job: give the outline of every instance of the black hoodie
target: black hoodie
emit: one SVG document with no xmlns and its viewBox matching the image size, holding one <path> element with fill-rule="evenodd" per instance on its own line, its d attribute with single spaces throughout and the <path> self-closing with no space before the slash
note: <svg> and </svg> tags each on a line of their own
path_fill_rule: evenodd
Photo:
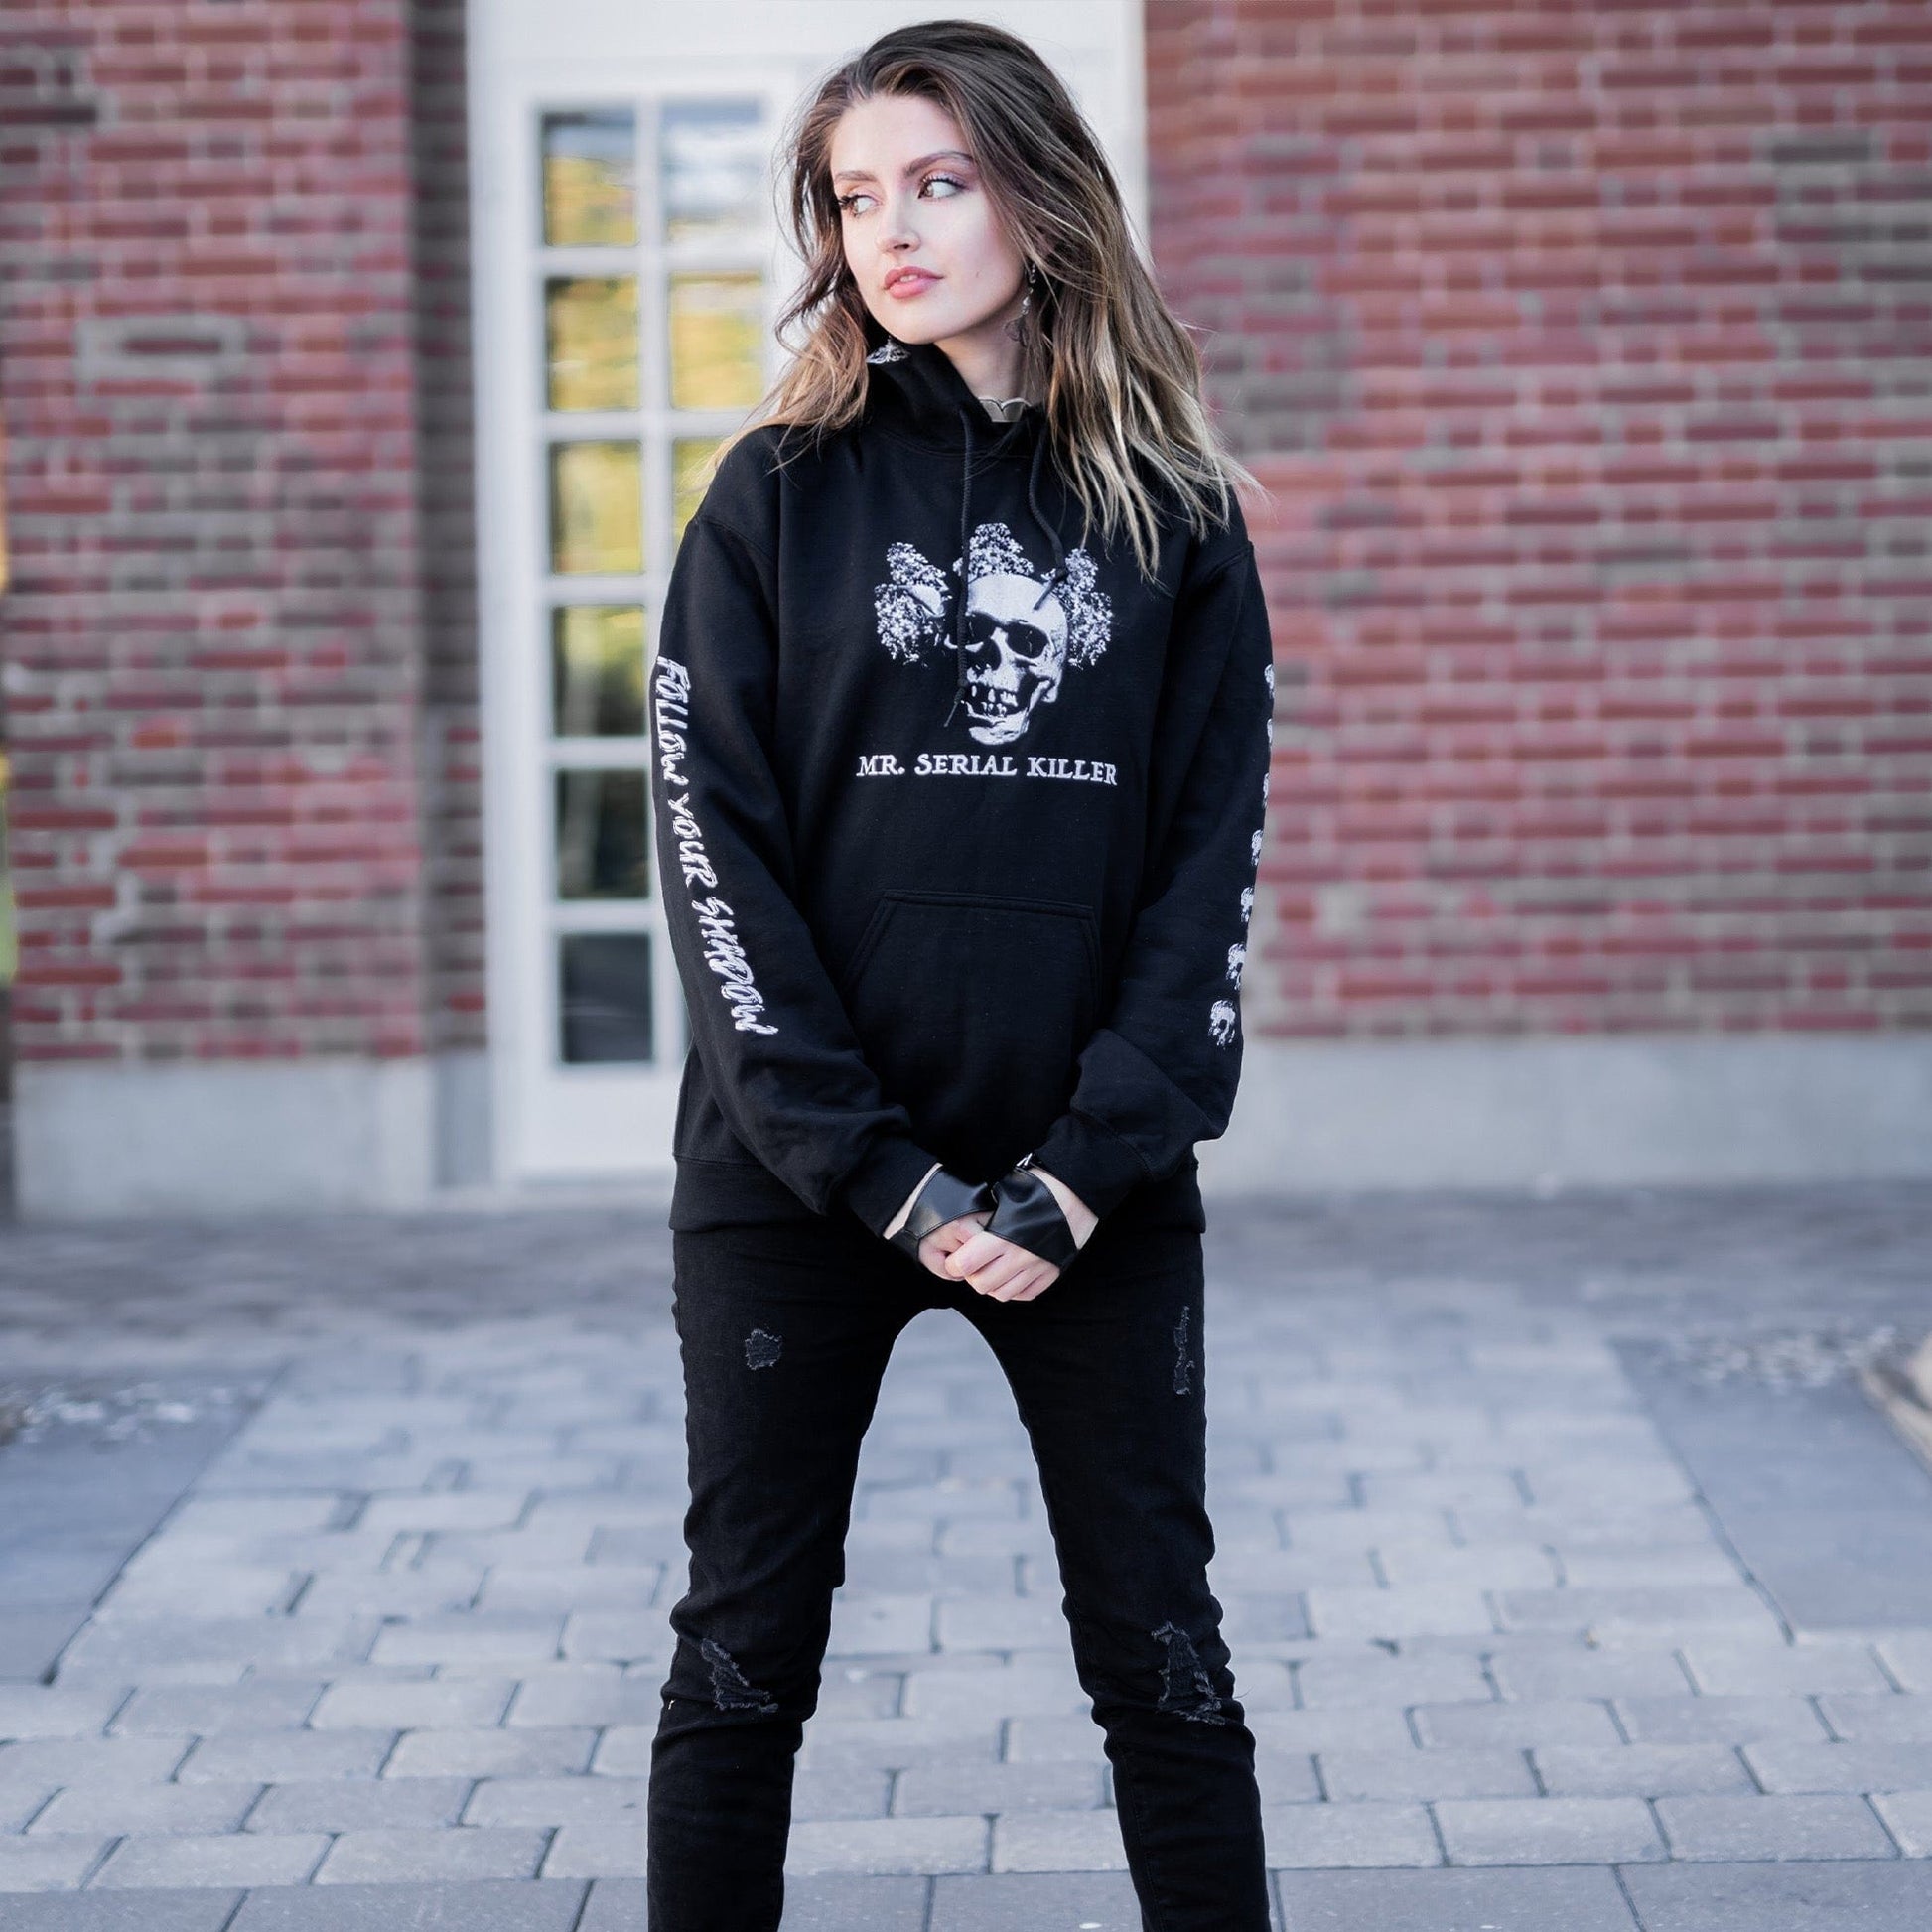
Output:
<svg viewBox="0 0 1932 1932">
<path fill-rule="evenodd" d="M 730 449 L 683 535 L 666 591 L 650 686 L 656 844 L 671 941 L 693 1026 L 674 1126 L 673 1229 L 850 1210 L 878 1234 L 937 1160 L 970 1180 L 993 1180 L 1029 1152 L 1099 1214 L 1203 1227 L 1193 1144 L 1226 1128 L 1242 1056 L 1239 989 L 1265 818 L 1274 679 L 1270 630 L 1253 550 L 1239 508 L 1204 541 L 1164 512 L 1156 582 L 1143 578 L 1129 544 L 1080 540 L 1080 508 L 1051 463 L 1037 406 L 997 424 L 943 351 L 869 329 L 868 395 L 861 420 L 813 450 L 802 432 L 760 427 Z"/>
</svg>

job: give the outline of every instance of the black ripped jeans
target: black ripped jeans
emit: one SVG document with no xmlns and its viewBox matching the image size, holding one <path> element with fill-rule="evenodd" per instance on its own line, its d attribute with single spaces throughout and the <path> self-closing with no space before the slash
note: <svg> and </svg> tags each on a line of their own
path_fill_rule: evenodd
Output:
<svg viewBox="0 0 1932 1932">
<path fill-rule="evenodd" d="M 1118 1819 L 1146 1932 L 1266 1932 L 1270 1923 L 1254 1752 L 1204 1570 L 1214 1546 L 1204 1503 L 1201 1234 L 1193 1228 L 1101 1226 L 1055 1284 L 1031 1303 L 998 1303 L 936 1277 L 860 1226 L 832 1219 L 674 1233 L 675 1311 L 687 1392 L 689 1590 L 669 1613 L 676 1641 L 653 1747 L 648 1802 L 648 1932 L 778 1932 L 795 1752 L 816 1703 L 861 1445 L 896 1336 L 923 1309 L 953 1308 L 977 1327 L 1007 1375 L 1038 1465 L 1077 1669 L 1113 1767 Z"/>
</svg>

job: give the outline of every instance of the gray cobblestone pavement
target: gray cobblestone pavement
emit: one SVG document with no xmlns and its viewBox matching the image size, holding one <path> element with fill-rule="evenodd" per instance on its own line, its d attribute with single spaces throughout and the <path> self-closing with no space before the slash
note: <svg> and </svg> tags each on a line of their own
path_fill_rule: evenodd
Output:
<svg viewBox="0 0 1932 1932">
<path fill-rule="evenodd" d="M 1217 1594 L 1255 1732 L 1283 1927 L 1402 1932 L 1924 1932 L 1932 1901 L 1932 1623 L 1909 1561 L 1932 1546 L 1932 1478 L 1858 1392 L 1851 1371 L 1932 1328 L 1932 1193 L 1862 1184 L 1814 1189 L 1306 1198 L 1212 1206 L 1206 1379 Z M 683 1585 L 680 1396 L 661 1201 L 582 1200 L 531 1213 L 479 1208 L 327 1222 L 22 1230 L 0 1238 L 0 1926 L 20 1932 L 642 1932 L 643 1789 L 670 1604 Z M 799 1765 L 787 1932 L 1132 1932 L 1137 1926 L 1099 1741 L 1068 1658 L 1055 1572 L 1024 1440 L 999 1374 L 963 1322 L 929 1313 L 905 1333 L 867 1445 L 824 1690 Z M 1869 1537 L 1830 1539 L 1873 1491 Z M 1822 1563 L 1844 1587 L 1807 1589 Z"/>
</svg>

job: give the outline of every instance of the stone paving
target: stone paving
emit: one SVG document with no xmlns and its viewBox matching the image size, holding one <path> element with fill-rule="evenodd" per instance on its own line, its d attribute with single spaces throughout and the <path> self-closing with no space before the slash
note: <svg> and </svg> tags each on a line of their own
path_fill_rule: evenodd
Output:
<svg viewBox="0 0 1932 1932">
<path fill-rule="evenodd" d="M 0 1237 L 0 1923 L 8 1932 L 642 1931 L 643 1778 L 667 1647 L 663 1613 L 683 1586 L 680 1397 L 661 1201 L 243 1226 L 31 1229 Z M 1715 1386 L 1846 1385 L 1851 1368 L 1932 1329 L 1932 1197 L 1906 1184 L 1798 1190 L 1329 1197 L 1213 1206 L 1206 1352 L 1216 1588 L 1261 1759 L 1269 1855 L 1284 1932 L 1907 1932 L 1932 1923 L 1932 1620 L 1795 1625 L 1648 1406 L 1626 1350 L 1665 1342 Z M 1099 1741 L 1069 1662 L 1052 1556 L 1024 1439 L 997 1371 L 965 1323 L 934 1312 L 905 1332 L 867 1444 L 820 1712 L 806 1730 L 790 1856 L 788 1932 L 1129 1932 L 1137 1926 Z M 1931 1480 L 1872 1412 L 1859 1455 L 1903 1457 L 1888 1522 Z"/>
</svg>

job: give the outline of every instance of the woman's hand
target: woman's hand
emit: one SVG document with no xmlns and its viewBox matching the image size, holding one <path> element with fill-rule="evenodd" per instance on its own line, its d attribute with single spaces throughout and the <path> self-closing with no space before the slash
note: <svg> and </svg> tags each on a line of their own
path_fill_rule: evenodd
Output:
<svg viewBox="0 0 1932 1932">
<path fill-rule="evenodd" d="M 989 1209 L 948 1220 L 923 1238 L 919 1245 L 918 1259 L 928 1271 L 949 1282 L 956 1279 L 946 1265 L 949 1256 L 985 1227 L 992 1215 Z"/>
<path fill-rule="evenodd" d="M 967 1237 L 944 1258 L 941 1271 L 950 1279 L 965 1279 L 975 1291 L 999 1301 L 1030 1301 L 1051 1286 L 1061 1272 L 1059 1267 L 999 1236 L 988 1233 L 982 1228 L 968 1230 Z"/>
<path fill-rule="evenodd" d="M 990 1214 L 963 1216 L 934 1231 L 921 1246 L 921 1260 L 946 1279 L 965 1279 L 977 1292 L 1001 1301 L 1031 1301 L 1057 1281 L 1062 1268 L 1018 1245 L 984 1231 Z M 1083 1245 L 1097 1223 L 1098 1216 L 1058 1178 L 1035 1166 L 1031 1171 L 1048 1187 L 1066 1217 L 1076 1245 Z M 936 1263 L 927 1260 L 927 1250 L 943 1242 Z"/>
<path fill-rule="evenodd" d="M 999 1300 L 1030 1300 L 1051 1285 L 1060 1272 L 1058 1267 L 1006 1240 L 983 1232 L 991 1213 L 981 1212 L 949 1220 L 921 1241 L 918 1258 L 929 1271 L 950 1283 L 965 1278 L 976 1291 Z M 952 1261 L 955 1255 L 965 1255 L 963 1268 Z"/>
</svg>

